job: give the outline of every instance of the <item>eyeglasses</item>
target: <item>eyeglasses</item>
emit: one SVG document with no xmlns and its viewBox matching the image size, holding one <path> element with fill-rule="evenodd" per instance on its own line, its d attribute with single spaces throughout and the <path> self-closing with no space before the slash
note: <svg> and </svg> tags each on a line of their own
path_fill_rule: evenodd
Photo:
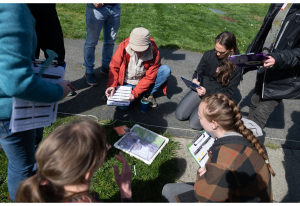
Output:
<svg viewBox="0 0 300 206">
<path fill-rule="evenodd" d="M 217 51 L 215 48 L 215 52 L 216 54 L 219 53 L 221 55 L 225 54 L 225 53 L 229 51 L 227 50 L 224 52 Z"/>
</svg>

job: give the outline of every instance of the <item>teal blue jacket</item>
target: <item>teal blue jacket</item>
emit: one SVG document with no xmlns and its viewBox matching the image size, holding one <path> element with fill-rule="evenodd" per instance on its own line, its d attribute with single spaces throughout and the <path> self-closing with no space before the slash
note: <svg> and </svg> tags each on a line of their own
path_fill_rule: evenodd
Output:
<svg viewBox="0 0 300 206">
<path fill-rule="evenodd" d="M 0 120 L 8 119 L 11 117 L 12 107 L 12 98 L 15 97 L 26 100 L 38 102 L 50 103 L 59 101 L 63 95 L 63 88 L 59 85 L 45 82 L 37 77 L 31 67 L 37 43 L 36 33 L 35 32 L 35 20 L 31 14 L 26 4 L 0 4 Z"/>
</svg>

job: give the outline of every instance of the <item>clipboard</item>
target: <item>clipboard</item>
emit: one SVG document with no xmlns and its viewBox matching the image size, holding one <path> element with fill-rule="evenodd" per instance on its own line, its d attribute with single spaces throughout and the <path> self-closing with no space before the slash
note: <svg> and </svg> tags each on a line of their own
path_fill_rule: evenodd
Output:
<svg viewBox="0 0 300 206">
<path fill-rule="evenodd" d="M 269 59 L 269 57 L 264 53 L 244 53 L 246 54 L 237 55 L 233 55 L 227 59 L 236 65 L 241 68 L 253 67 L 258 66 L 263 66 L 263 60 Z"/>
<path fill-rule="evenodd" d="M 196 92 L 197 92 L 197 89 L 195 88 L 201 88 L 201 87 L 190 80 L 187 79 L 183 77 L 181 77 L 181 78 L 187 87 L 191 89 Z"/>
</svg>

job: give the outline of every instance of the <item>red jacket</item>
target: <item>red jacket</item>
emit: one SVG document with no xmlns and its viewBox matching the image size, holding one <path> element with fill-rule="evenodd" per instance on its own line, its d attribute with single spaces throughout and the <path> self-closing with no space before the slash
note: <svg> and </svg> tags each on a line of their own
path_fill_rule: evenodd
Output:
<svg viewBox="0 0 300 206">
<path fill-rule="evenodd" d="M 119 85 L 123 86 L 125 77 L 125 70 L 127 67 L 130 59 L 130 55 L 126 52 L 126 48 L 129 42 L 129 37 L 120 43 L 110 63 L 109 76 L 107 87 L 115 87 Z M 150 38 L 152 45 L 153 55 L 153 59 L 143 62 L 146 72 L 144 77 L 140 80 L 136 86 L 132 91 L 132 93 L 136 98 L 142 93 L 147 90 L 152 83 L 154 83 L 156 78 L 158 69 L 161 64 L 161 57 L 153 38 L 151 36 Z M 167 86 L 166 82 L 161 86 L 166 96 L 166 90 Z"/>
</svg>

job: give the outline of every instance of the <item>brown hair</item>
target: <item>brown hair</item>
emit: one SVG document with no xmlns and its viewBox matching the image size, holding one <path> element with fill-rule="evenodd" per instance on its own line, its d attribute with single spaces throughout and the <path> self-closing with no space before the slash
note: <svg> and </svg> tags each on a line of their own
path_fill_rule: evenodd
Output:
<svg viewBox="0 0 300 206">
<path fill-rule="evenodd" d="M 16 202 L 61 202 L 67 200 L 69 197 L 65 193 L 64 186 L 69 185 L 74 185 L 87 184 L 86 175 L 89 172 L 95 172 L 104 162 L 106 151 L 106 137 L 104 128 L 97 122 L 89 120 L 84 120 L 61 126 L 54 131 L 42 142 L 37 151 L 35 156 L 38 167 L 37 174 L 22 182 L 19 187 L 16 198 Z"/>
<path fill-rule="evenodd" d="M 258 140 L 250 129 L 246 128 L 242 120 L 242 116 L 238 107 L 235 101 L 234 101 L 228 96 L 224 94 L 220 93 L 213 94 L 205 95 L 201 102 L 205 102 L 207 105 L 204 111 L 204 117 L 210 122 L 213 120 L 217 122 L 224 130 L 229 131 L 234 131 L 241 134 L 245 138 L 246 138 L 267 163 L 267 167 L 272 175 L 275 176 L 275 174 L 271 166 L 268 162 L 268 158 L 265 151 L 262 147 Z"/>
<path fill-rule="evenodd" d="M 236 67 L 237 66 L 227 59 L 228 57 L 229 56 L 239 54 L 239 51 L 236 44 L 236 39 L 233 33 L 232 33 L 228 31 L 225 31 L 221 33 L 215 38 L 215 44 L 218 43 L 226 48 L 226 50 L 231 50 L 233 47 L 233 52 L 229 52 L 227 56 L 221 60 L 220 65 L 219 63 L 220 71 L 220 72 L 216 74 L 217 80 L 217 81 L 222 83 L 222 86 L 226 86 L 229 84 L 229 80 Z"/>
</svg>

